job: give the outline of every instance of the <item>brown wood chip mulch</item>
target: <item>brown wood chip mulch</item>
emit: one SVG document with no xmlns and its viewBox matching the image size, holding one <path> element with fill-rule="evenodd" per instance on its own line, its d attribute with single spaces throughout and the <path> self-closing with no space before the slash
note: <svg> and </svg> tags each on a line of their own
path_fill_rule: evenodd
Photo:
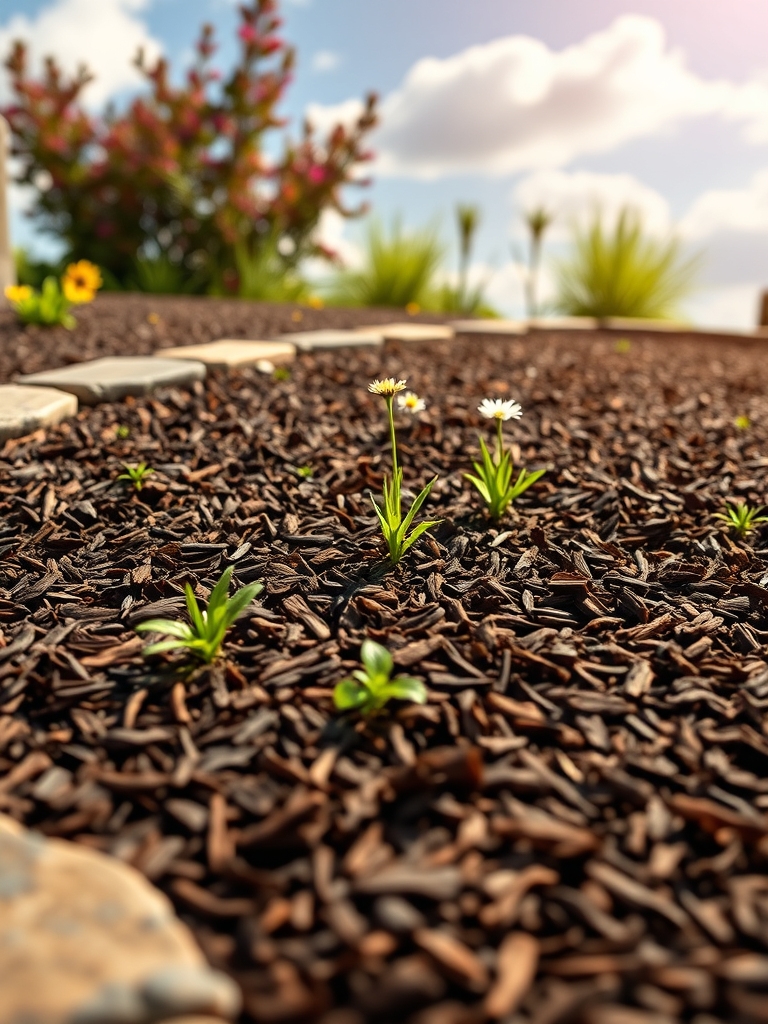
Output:
<svg viewBox="0 0 768 1024">
<path fill-rule="evenodd" d="M 747 1024 L 768 1020 L 768 550 L 760 533 L 740 544 L 719 530 L 711 517 L 727 497 L 765 500 L 768 368 L 757 347 L 662 339 L 614 352 L 615 339 L 594 335 L 465 342 L 300 357 L 287 382 L 250 371 L 83 412 L 74 422 L 0 447 L 0 809 L 46 834 L 74 839 L 132 863 L 169 895 L 214 964 L 231 972 L 244 988 L 247 1022 L 463 1024 L 496 1019 L 516 1024 Z M 185 580 L 204 596 L 229 564 L 239 585 L 263 579 L 266 590 L 229 636 L 226 663 L 188 675 L 142 661 L 135 624 L 151 615 L 180 615 Z M 365 391 L 370 378 L 402 375 L 430 404 L 422 419 L 400 423 L 401 454 L 410 487 L 440 474 L 428 510 L 445 521 L 393 571 L 387 571 L 366 491 L 378 492 L 388 462 L 383 402 Z M 520 464 L 549 469 L 498 528 L 487 525 L 462 477 L 483 429 L 474 408 L 483 396 L 517 397 L 526 414 L 506 430 Z M 366 635 L 388 645 L 399 668 L 426 681 L 430 701 L 423 707 L 400 705 L 368 727 L 333 712 L 331 687 L 354 666 Z M 158 470 L 139 496 L 114 483 L 122 463 L 143 460 Z M 186 331 L 205 334 L 205 305 L 189 304 Z M 745 431 L 732 424 L 741 413 L 754 421 Z M 175 339 L 186 330 L 177 302 Z"/>
</svg>

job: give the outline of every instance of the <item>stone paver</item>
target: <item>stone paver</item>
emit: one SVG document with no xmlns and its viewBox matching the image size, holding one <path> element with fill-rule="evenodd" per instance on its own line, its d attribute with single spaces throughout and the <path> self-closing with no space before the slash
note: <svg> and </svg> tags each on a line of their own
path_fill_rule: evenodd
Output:
<svg viewBox="0 0 768 1024">
<path fill-rule="evenodd" d="M 598 319 L 591 317 L 564 317 L 540 317 L 531 319 L 527 322 L 529 330 L 543 330 L 552 331 L 561 330 L 590 331 L 598 328 Z"/>
<path fill-rule="evenodd" d="M 477 319 L 475 320 L 461 320 L 453 321 L 448 325 L 458 334 L 488 336 L 498 335 L 521 335 L 527 333 L 527 325 L 524 321 L 497 319 Z"/>
<path fill-rule="evenodd" d="M 424 342 L 450 340 L 455 336 L 454 328 L 448 325 L 402 322 L 397 322 L 373 326 L 363 330 L 383 336 L 385 341 L 411 342 Z"/>
<path fill-rule="evenodd" d="M 156 388 L 164 386 L 183 386 L 206 377 L 206 366 L 198 361 L 135 356 L 131 357 L 108 357 L 20 377 L 20 383 L 53 387 L 77 396 L 85 404 L 119 400 L 129 395 L 138 396 L 147 394 Z"/>
<path fill-rule="evenodd" d="M 255 366 L 264 360 L 276 366 L 290 363 L 295 359 L 296 346 L 290 342 L 225 339 L 221 339 L 210 343 L 177 347 L 159 350 L 155 354 L 155 358 L 190 359 L 200 361 L 210 368 L 220 370 L 235 369 L 241 367 Z"/>
<path fill-rule="evenodd" d="M 359 330 L 318 330 L 292 333 L 281 335 L 278 341 L 291 343 L 298 349 L 305 352 L 317 349 L 332 349 L 348 347 L 379 346 L 383 344 L 383 333 L 377 328 L 366 328 Z"/>
<path fill-rule="evenodd" d="M 57 424 L 66 417 L 76 414 L 78 407 L 78 400 L 74 395 L 50 388 L 14 385 L 2 385 L 0 389 L 0 441 L 29 434 L 44 426 Z"/>
<path fill-rule="evenodd" d="M 175 915 L 170 901 L 131 866 L 87 847 L 23 830 L 12 820 L 0 814 L 0 1024 L 18 1024 L 21 1020 L 49 1024 L 148 1024 L 186 1016 L 233 1020 L 240 1010 L 240 991 L 231 979 L 208 966 L 190 931 Z M 49 766 L 39 782 L 64 769 Z"/>
<path fill-rule="evenodd" d="M 660 332 L 687 333 L 693 329 L 690 324 L 686 324 L 678 321 L 621 317 L 607 317 L 600 320 L 600 326 L 606 329 L 630 332 Z"/>
</svg>

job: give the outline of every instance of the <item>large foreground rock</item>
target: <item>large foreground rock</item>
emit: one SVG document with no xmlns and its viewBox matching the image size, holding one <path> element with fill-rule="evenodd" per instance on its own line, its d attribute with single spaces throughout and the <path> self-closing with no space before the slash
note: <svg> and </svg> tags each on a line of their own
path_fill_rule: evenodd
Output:
<svg viewBox="0 0 768 1024">
<path fill-rule="evenodd" d="M 206 377 L 206 366 L 200 361 L 136 356 L 106 357 L 20 377 L 20 383 L 55 388 L 74 395 L 84 404 L 96 404 L 100 402 L 118 401 L 128 396 L 143 396 L 160 387 L 188 385 Z"/>
<path fill-rule="evenodd" d="M 175 916 L 170 902 L 133 869 L 112 858 L 82 846 L 24 831 L 8 817 L 0 815 L 0 1024 L 154 1024 L 172 1020 L 177 1024 L 203 1018 L 209 1022 L 234 1019 L 240 1008 L 240 991 L 228 977 L 208 967 L 189 930 Z"/>
</svg>

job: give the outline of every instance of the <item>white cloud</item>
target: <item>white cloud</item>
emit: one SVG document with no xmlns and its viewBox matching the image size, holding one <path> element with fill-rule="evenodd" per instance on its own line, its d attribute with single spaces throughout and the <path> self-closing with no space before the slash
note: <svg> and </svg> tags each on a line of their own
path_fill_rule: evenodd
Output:
<svg viewBox="0 0 768 1024">
<path fill-rule="evenodd" d="M 132 63 L 139 48 L 143 47 L 149 59 L 156 57 L 162 50 L 161 44 L 151 36 L 139 13 L 148 6 L 149 0 L 56 0 L 31 18 L 21 14 L 15 15 L 0 25 L 0 54 L 6 55 L 15 39 L 23 39 L 29 45 L 31 68 L 35 75 L 40 71 L 42 57 L 52 54 L 69 74 L 84 62 L 95 75 L 95 80 L 86 87 L 83 96 L 87 105 L 96 106 L 123 89 L 137 85 L 142 79 Z M 0 101 L 9 99 L 9 86 L 4 71 L 0 77 Z"/>
<path fill-rule="evenodd" d="M 341 60 L 340 54 L 334 51 L 328 50 L 322 50 L 316 52 L 311 59 L 311 66 L 313 71 L 320 73 L 332 72 L 340 66 Z"/>
<path fill-rule="evenodd" d="M 559 240 L 570 235 L 571 226 L 575 223 L 582 225 L 599 210 L 607 224 L 612 224 L 623 207 L 629 207 L 640 215 L 645 229 L 653 235 L 666 235 L 671 229 L 670 206 L 662 195 L 630 174 L 605 174 L 590 172 L 539 171 L 523 179 L 514 189 L 513 200 L 517 213 L 515 222 L 516 234 L 521 228 L 520 214 L 538 207 L 544 207 L 553 215 L 554 221 L 546 236 L 550 240 Z"/>
<path fill-rule="evenodd" d="M 755 174 L 746 188 L 725 190 L 710 190 L 697 197 L 681 223 L 681 228 L 686 235 L 694 239 L 710 236 L 721 232 L 768 233 L 768 168 Z"/>
<path fill-rule="evenodd" d="M 668 45 L 662 25 L 653 18 L 624 14 L 603 30 L 557 52 L 538 40 L 517 34 L 472 47 L 446 59 L 426 58 L 415 63 L 400 87 L 385 98 L 381 107 L 382 124 L 375 137 L 378 173 L 425 178 L 471 173 L 496 176 L 522 171 L 565 166 L 581 156 L 609 151 L 630 140 L 671 131 L 684 120 L 714 114 L 744 122 L 750 140 L 768 142 L 768 82 L 756 79 L 743 84 L 702 78 L 687 68 L 683 52 Z M 345 103 L 331 113 L 350 112 L 350 105 Z M 315 105 L 313 116 L 323 116 Z"/>
</svg>

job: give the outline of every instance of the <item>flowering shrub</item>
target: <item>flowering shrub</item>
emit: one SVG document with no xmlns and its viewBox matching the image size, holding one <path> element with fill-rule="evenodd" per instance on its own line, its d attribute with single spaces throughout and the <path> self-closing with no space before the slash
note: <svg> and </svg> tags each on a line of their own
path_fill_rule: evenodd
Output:
<svg viewBox="0 0 768 1024">
<path fill-rule="evenodd" d="M 91 302 L 102 283 L 99 268 L 84 259 L 68 265 L 60 281 L 51 275 L 45 278 L 39 291 L 28 285 L 14 285 L 6 287 L 5 295 L 22 323 L 53 325 L 62 325 L 71 330 L 75 325 L 76 321 L 69 311 L 72 305 L 81 305 Z"/>
<path fill-rule="evenodd" d="M 512 470 L 511 453 L 504 450 L 502 428 L 502 422 L 511 419 L 519 419 L 522 415 L 522 407 L 514 400 L 484 399 L 478 408 L 482 417 L 496 420 L 497 432 L 495 457 L 491 455 L 482 437 L 480 438 L 481 462 L 474 462 L 475 474 L 465 474 L 466 478 L 473 484 L 485 502 L 491 516 L 495 519 L 500 519 L 511 502 L 545 474 L 543 469 L 529 472 L 522 468 L 514 484 L 512 482 Z"/>
<path fill-rule="evenodd" d="M 290 143 L 277 161 L 271 163 L 262 152 L 265 133 L 284 124 L 275 112 L 291 79 L 295 52 L 278 36 L 277 0 L 254 0 L 240 7 L 239 60 L 224 82 L 210 63 L 216 49 L 212 26 L 204 26 L 196 47 L 196 59 L 181 87 L 173 86 L 166 59 L 150 65 L 140 52 L 135 63 L 149 84 L 149 93 L 134 100 L 126 112 L 93 117 L 80 105 L 81 93 L 92 77 L 85 68 L 69 79 L 49 57 L 41 80 L 30 76 L 25 44 L 16 42 L 6 62 L 15 100 L 2 111 L 10 124 L 20 169 L 18 180 L 37 190 L 32 215 L 50 232 L 62 239 L 71 253 L 84 254 L 120 283 L 136 278 L 136 260 L 164 260 L 200 281 L 198 288 L 237 292 L 239 285 L 236 250 L 255 257 L 265 239 L 280 238 L 279 254 L 288 267 L 307 255 L 334 256 L 312 239 L 322 210 L 330 207 L 349 217 L 361 211 L 346 209 L 339 194 L 360 162 L 370 158 L 362 147 L 364 137 L 375 122 L 375 97 L 370 96 L 361 116 L 350 131 L 339 125 L 320 144 L 308 124 L 299 143 Z"/>
</svg>

